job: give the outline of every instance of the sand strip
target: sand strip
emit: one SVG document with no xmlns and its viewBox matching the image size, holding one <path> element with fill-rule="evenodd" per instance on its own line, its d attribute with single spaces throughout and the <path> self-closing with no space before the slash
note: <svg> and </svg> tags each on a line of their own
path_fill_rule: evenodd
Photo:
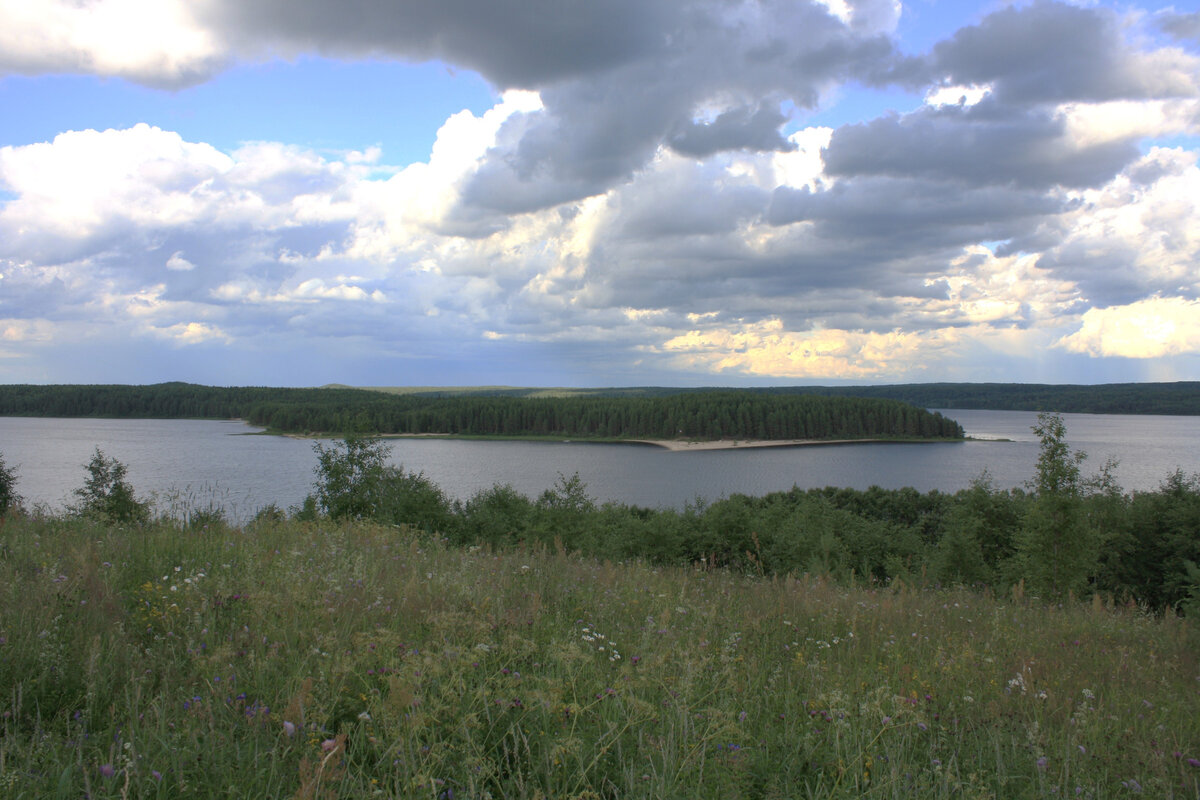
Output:
<svg viewBox="0 0 1200 800">
<path fill-rule="evenodd" d="M 784 440 L 727 440 L 705 441 L 659 440 L 640 439 L 631 441 L 660 447 L 673 451 L 698 451 L 774 447 L 814 446 L 823 445 L 877 443 L 893 442 L 896 440 L 880 439 L 824 439 L 818 440 L 806 439 Z"/>
</svg>

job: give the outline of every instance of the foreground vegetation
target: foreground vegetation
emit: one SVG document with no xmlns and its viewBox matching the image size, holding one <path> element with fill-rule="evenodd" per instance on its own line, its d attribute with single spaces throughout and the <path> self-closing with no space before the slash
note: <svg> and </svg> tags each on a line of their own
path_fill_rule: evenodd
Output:
<svg viewBox="0 0 1200 800">
<path fill-rule="evenodd" d="M 244 527 L 229 527 L 212 507 L 156 518 L 126 482 L 124 466 L 96 451 L 71 509 L 61 515 L 20 508 L 14 467 L 0 466 L 0 797 L 589 798 L 1200 797 L 1200 569 L 1200 480 L 1173 475 L 1159 492 L 1125 496 L 1104 475 L 1085 480 L 1057 417 L 1041 418 L 1042 456 L 1028 492 L 998 492 L 982 481 L 960 494 L 829 490 L 727 500 L 678 512 L 594 505 L 578 478 L 565 478 L 534 501 L 498 486 L 461 505 L 449 503 L 422 475 L 387 466 L 379 443 L 365 438 L 318 446 L 318 476 L 307 506 L 288 515 L 269 507 Z"/>
<path fill-rule="evenodd" d="M 452 547 L 437 538 L 374 523 L 261 519 L 243 529 L 160 522 L 129 528 L 82 517 L 8 516 L 0 530 L 0 687 L 0 795 L 10 798 L 218 797 L 272 798 L 799 797 L 1196 797 L 1200 787 L 1200 639 L 1194 626 L 1172 614 L 1157 618 L 1136 608 L 992 598 L 964 590 L 838 583 L 817 575 L 763 576 L 726 570 L 607 562 L 542 547 Z"/>
</svg>

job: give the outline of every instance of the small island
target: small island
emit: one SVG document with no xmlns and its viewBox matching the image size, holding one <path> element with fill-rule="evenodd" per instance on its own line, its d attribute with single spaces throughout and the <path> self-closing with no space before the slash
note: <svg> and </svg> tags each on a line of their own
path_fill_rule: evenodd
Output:
<svg viewBox="0 0 1200 800">
<path fill-rule="evenodd" d="M 731 447 L 735 441 L 755 446 L 865 440 L 960 440 L 965 436 L 960 424 L 939 414 L 893 398 L 827 396 L 803 392 L 766 392 L 754 390 L 717 390 L 632 393 L 628 390 L 597 391 L 556 396 L 526 396 L 503 391 L 403 393 L 338 387 L 316 388 L 211 387 L 180 383 L 143 386 L 0 386 L 0 415 L 241 419 L 274 433 L 313 436 L 372 435 L 395 436 L 432 435 L 601 441 L 649 441 L 673 448 L 696 449 L 687 443 L 706 443 L 708 447 Z"/>
</svg>

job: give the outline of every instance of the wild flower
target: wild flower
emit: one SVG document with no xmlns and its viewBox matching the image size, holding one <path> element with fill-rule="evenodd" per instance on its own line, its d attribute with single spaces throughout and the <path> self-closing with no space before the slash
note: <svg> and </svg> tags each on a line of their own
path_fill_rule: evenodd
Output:
<svg viewBox="0 0 1200 800">
<path fill-rule="evenodd" d="M 99 767 L 99 771 L 102 777 L 107 778 L 112 778 L 115 774 L 115 768 L 110 764 L 105 763 Z"/>
<path fill-rule="evenodd" d="M 290 721 L 285 720 L 283 723 L 283 728 L 285 735 L 290 738 L 295 736 L 296 730 L 296 725 Z"/>
<path fill-rule="evenodd" d="M 617 648 L 616 643 L 603 634 L 588 627 L 581 627 L 581 639 L 590 644 L 594 644 L 598 652 L 605 653 L 609 661 L 614 662 L 623 658 Z"/>
</svg>

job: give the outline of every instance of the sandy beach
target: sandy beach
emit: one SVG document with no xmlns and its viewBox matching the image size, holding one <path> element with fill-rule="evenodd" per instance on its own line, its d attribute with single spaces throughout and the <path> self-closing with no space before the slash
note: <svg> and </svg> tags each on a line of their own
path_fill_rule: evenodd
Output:
<svg viewBox="0 0 1200 800">
<path fill-rule="evenodd" d="M 892 440 L 874 439 L 822 439 L 818 440 L 808 439 L 778 440 L 726 440 L 704 441 L 664 440 L 639 439 L 630 441 L 661 447 L 673 451 L 698 451 L 774 447 L 785 447 L 869 443 L 878 443 Z"/>
</svg>

